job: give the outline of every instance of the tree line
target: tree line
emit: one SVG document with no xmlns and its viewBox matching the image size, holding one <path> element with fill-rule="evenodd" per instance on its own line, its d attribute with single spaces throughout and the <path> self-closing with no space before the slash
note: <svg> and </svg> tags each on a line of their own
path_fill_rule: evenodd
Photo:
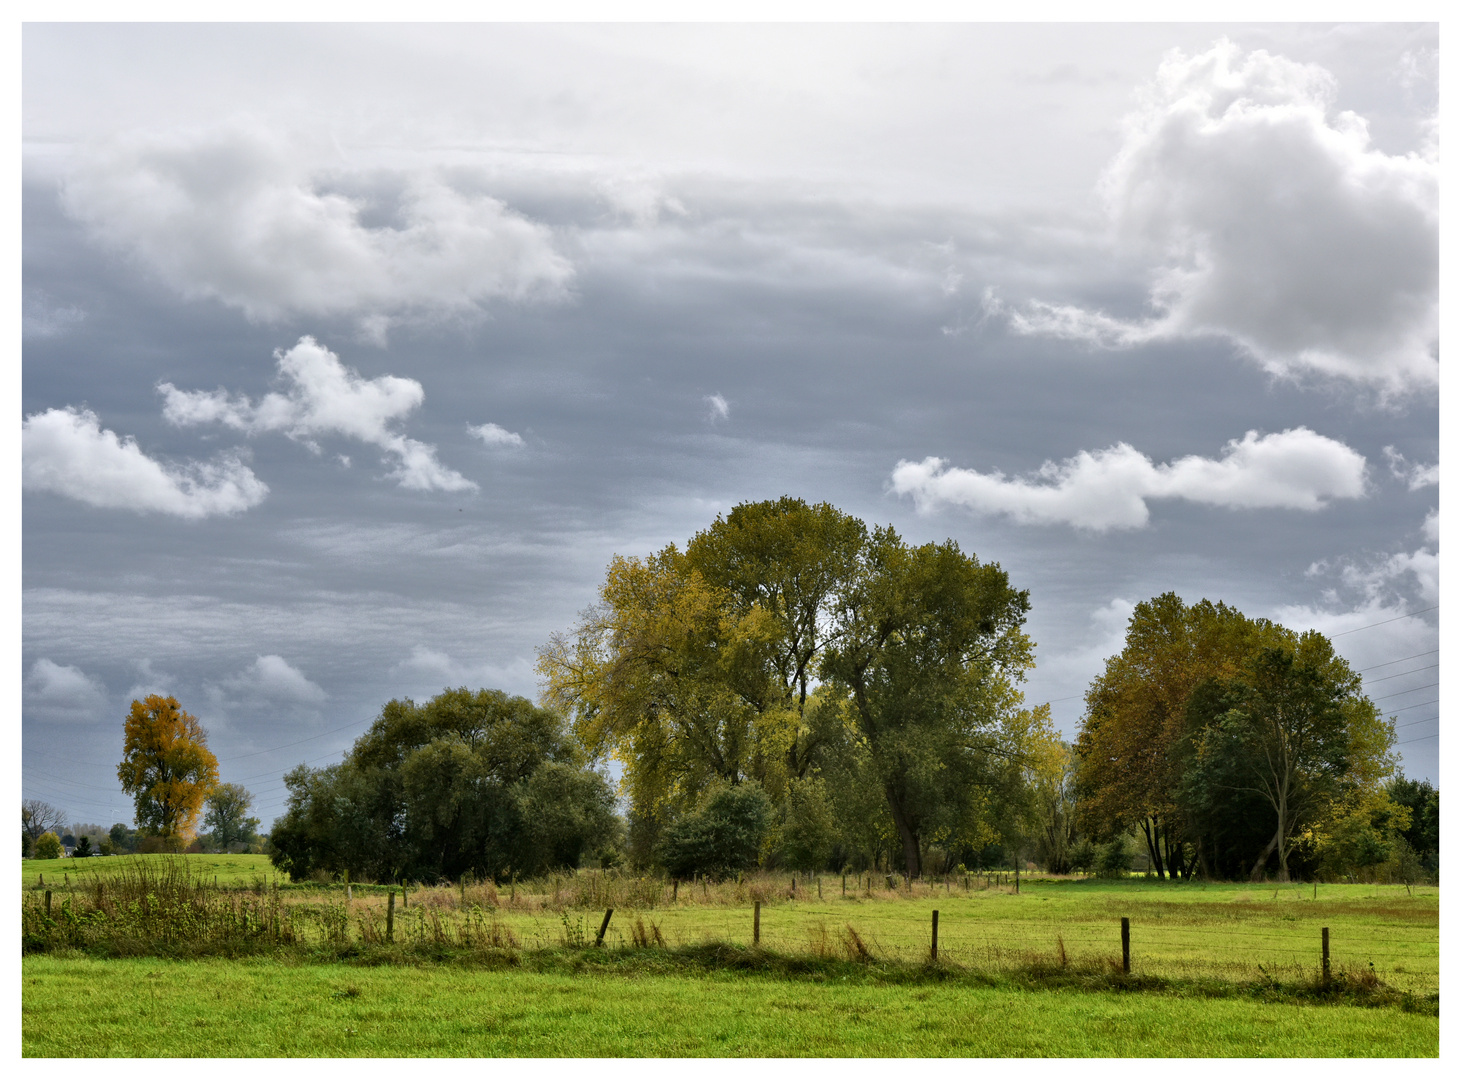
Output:
<svg viewBox="0 0 1461 1080">
<path fill-rule="evenodd" d="M 1000 567 L 948 542 L 916 545 L 830 506 L 789 498 L 740 505 L 689 539 L 643 558 L 614 557 L 593 606 L 539 651 L 540 703 L 490 690 L 451 689 L 426 702 L 392 700 L 338 765 L 287 773 L 288 805 L 268 837 L 274 862 L 297 877 L 342 874 L 380 880 L 526 876 L 584 863 L 723 877 L 758 865 L 807 871 L 873 867 L 915 876 L 1033 860 L 1051 871 L 1127 869 L 1134 841 L 1152 874 L 1176 878 L 1438 873 L 1438 791 L 1397 773 L 1394 726 L 1362 692 L 1360 679 L 1320 633 L 1301 633 L 1205 600 L 1191 606 L 1169 593 L 1136 606 L 1123 647 L 1091 684 L 1076 741 L 1061 740 L 1044 705 L 1026 706 L 1022 686 L 1035 650 L 1023 628 L 1031 600 Z M 139 793 L 138 825 L 157 834 L 174 829 L 216 784 L 216 763 L 197 753 L 179 770 L 138 765 L 132 750 L 119 773 Z M 128 717 L 129 748 L 150 746 L 160 705 L 149 698 Z M 193 747 L 202 741 L 170 699 L 158 699 Z"/>
</svg>

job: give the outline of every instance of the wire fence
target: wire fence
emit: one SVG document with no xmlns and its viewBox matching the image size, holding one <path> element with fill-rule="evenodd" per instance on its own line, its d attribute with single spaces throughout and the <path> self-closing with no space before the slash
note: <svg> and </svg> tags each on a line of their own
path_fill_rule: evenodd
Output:
<svg viewBox="0 0 1461 1080">
<path fill-rule="evenodd" d="M 1439 992 L 1438 892 L 1376 887 L 1364 896 L 1348 885 L 1338 901 L 1289 887 L 1225 893 L 1206 902 L 1196 887 L 1163 897 L 1136 890 L 1084 895 L 1069 888 L 1041 888 L 1026 877 L 1021 896 L 1011 874 L 993 874 L 889 885 L 886 874 L 799 880 L 760 875 L 724 882 L 681 882 L 600 874 L 557 875 L 526 883 L 459 883 L 429 887 L 346 884 L 313 888 L 265 882 L 224 888 L 165 865 L 159 870 L 28 887 L 23 893 L 23 949 L 100 947 L 123 952 L 195 943 L 226 947 L 399 945 L 492 949 L 737 947 L 764 949 L 785 955 L 907 964 L 938 962 L 984 972 L 1058 966 L 1121 966 L 1138 974 L 1240 981 L 1310 975 L 1322 970 L 1325 937 L 1332 969 L 1367 971 L 1399 991 Z"/>
</svg>

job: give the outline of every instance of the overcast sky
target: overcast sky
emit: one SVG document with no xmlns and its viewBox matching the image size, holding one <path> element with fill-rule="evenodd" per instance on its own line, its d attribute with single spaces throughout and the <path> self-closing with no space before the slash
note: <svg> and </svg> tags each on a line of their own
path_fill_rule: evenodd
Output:
<svg viewBox="0 0 1461 1080">
<path fill-rule="evenodd" d="M 1398 724 L 1406 773 L 1438 779 L 1438 30 L 1432 25 L 450 27 L 31 25 L 23 32 L 23 788 L 82 821 L 132 820 L 114 773 L 130 699 L 170 692 L 207 727 L 224 778 L 250 787 L 266 824 L 282 809 L 287 768 L 335 761 L 389 699 L 466 683 L 536 697 L 535 650 L 592 602 L 609 559 L 680 543 L 738 503 L 790 494 L 895 527 L 916 543 L 950 537 L 1030 590 L 1038 664 L 1026 688 L 1074 736 L 1086 685 L 1120 644 L 1132 605 L 1168 590 L 1330 634 Z"/>
</svg>

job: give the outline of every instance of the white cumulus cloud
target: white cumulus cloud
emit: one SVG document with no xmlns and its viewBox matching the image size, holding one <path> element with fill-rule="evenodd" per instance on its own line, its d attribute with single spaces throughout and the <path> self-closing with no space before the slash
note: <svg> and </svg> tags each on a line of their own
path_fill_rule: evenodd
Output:
<svg viewBox="0 0 1461 1080">
<path fill-rule="evenodd" d="M 397 178 L 384 214 L 365 178 L 318 169 L 296 149 L 259 130 L 236 125 L 192 134 L 128 135 L 92 152 L 65 181 L 64 206 L 104 241 L 129 253 L 184 296 L 215 298 L 261 321 L 296 315 L 356 315 L 369 335 L 379 337 L 392 316 L 472 312 L 494 299 L 521 300 L 562 295 L 573 278 L 572 265 L 554 249 L 550 232 L 485 194 L 463 192 L 428 174 Z"/>
<path fill-rule="evenodd" d="M 212 391 L 182 391 L 170 383 L 159 384 L 165 418 L 177 425 L 220 423 L 251 435 L 266 432 L 280 432 L 318 451 L 315 438 L 333 434 L 379 446 L 397 465 L 390 475 L 404 487 L 419 490 L 475 490 L 478 485 L 437 461 L 435 447 L 407 437 L 392 428 L 424 402 L 424 390 L 417 380 L 387 375 L 369 380 L 344 365 L 334 353 L 306 335 L 292 349 L 275 351 L 279 379 L 285 386 L 284 392 L 271 392 L 255 403 L 245 395 L 234 395 L 223 389 Z"/>
<path fill-rule="evenodd" d="M 75 666 L 58 664 L 43 656 L 35 662 L 23 685 L 23 704 L 26 717 L 59 723 L 85 723 L 103 719 L 106 707 L 105 691 L 99 683 Z"/>
<path fill-rule="evenodd" d="M 319 703 L 327 697 L 324 690 L 276 653 L 260 656 L 244 670 L 223 680 L 222 686 L 235 694 L 272 700 L 305 703 Z"/>
<path fill-rule="evenodd" d="M 256 477 L 237 452 L 223 454 L 208 462 L 191 462 L 181 465 L 167 464 L 146 456 L 132 437 L 121 437 L 100 425 L 98 416 L 88 409 L 52 409 L 24 418 L 22 433 L 23 486 L 26 490 L 53 492 L 102 508 L 164 513 L 190 519 L 242 512 L 260 503 L 268 493 L 268 486 Z"/>
<path fill-rule="evenodd" d="M 920 511 L 950 503 L 984 514 L 1003 514 L 1023 524 L 1066 524 L 1095 531 L 1143 527 L 1149 520 L 1148 499 L 1175 498 L 1235 509 L 1281 508 L 1317 511 L 1333 498 L 1360 498 L 1365 492 L 1365 458 L 1344 444 L 1302 427 L 1266 436 L 1250 430 L 1241 440 L 1230 440 L 1219 459 L 1191 455 L 1160 465 L 1124 442 L 1102 450 L 1084 451 L 1062 462 L 1046 461 L 1033 475 L 1009 478 L 997 470 L 989 473 L 949 467 L 945 460 L 932 456 L 920 462 L 900 461 L 892 473 L 891 490 L 912 497 Z"/>
<path fill-rule="evenodd" d="M 1371 147 L 1366 121 L 1352 112 L 1332 112 L 1336 83 L 1325 69 L 1259 51 L 1245 55 L 1226 39 L 1198 56 L 1169 53 L 1138 110 L 1126 118 L 1125 142 L 1103 177 L 1102 190 L 1119 239 L 1150 258 L 1152 319 L 1128 320 L 1073 305 L 1037 301 L 1009 314 L 1016 332 L 1066 337 L 1115 348 L 1163 338 L 1215 334 L 1236 341 L 1275 374 L 1312 372 L 1373 384 L 1388 392 L 1432 386 L 1438 382 L 1439 161 L 1432 148 L 1398 156 Z"/>
<path fill-rule="evenodd" d="M 1407 482 L 1409 490 L 1416 491 L 1428 486 L 1438 485 L 1440 481 L 1440 463 L 1427 466 L 1419 463 L 1408 462 L 1406 458 L 1392 446 L 1386 446 L 1382 449 L 1390 464 L 1392 475 Z"/>
<path fill-rule="evenodd" d="M 728 419 L 730 409 L 729 403 L 720 393 L 705 396 L 704 400 L 710 409 L 710 417 L 712 421 Z"/>
<path fill-rule="evenodd" d="M 524 443 L 523 437 L 492 422 L 488 422 L 480 425 L 468 425 L 468 432 L 489 446 L 503 446 L 522 447 Z"/>
</svg>

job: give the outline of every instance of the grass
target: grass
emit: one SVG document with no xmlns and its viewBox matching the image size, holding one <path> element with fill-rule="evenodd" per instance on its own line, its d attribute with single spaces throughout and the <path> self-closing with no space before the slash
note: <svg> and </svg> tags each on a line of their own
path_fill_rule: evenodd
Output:
<svg viewBox="0 0 1461 1080">
<path fill-rule="evenodd" d="M 724 969 L 697 975 L 632 972 L 586 963 L 569 970 L 494 969 L 458 964 L 371 966 L 343 963 L 296 964 L 275 959 L 171 961 L 30 956 L 23 959 L 22 1048 L 24 1056 L 1014 1056 L 1435 1056 L 1440 1019 L 1432 1014 L 1340 1003 L 1276 1003 L 1245 995 L 1219 997 L 1172 987 L 1141 993 L 1063 987 L 1045 990 L 938 977 L 891 983 L 874 974 L 813 969 L 802 976 Z"/>
<path fill-rule="evenodd" d="M 270 880 L 259 856 L 109 858 L 68 865 L 45 918 L 36 862 L 22 864 L 23 1044 L 26 1055 L 116 1054 L 853 1055 L 1288 1055 L 1436 1054 L 1439 1010 L 1438 888 L 1368 885 L 1276 886 L 1025 878 L 1018 893 L 995 879 L 969 878 L 888 889 L 830 876 L 817 883 L 764 874 L 718 885 L 681 885 L 593 871 L 495 887 L 489 883 L 412 887 L 395 909 L 393 941 L 385 936 L 387 886 Z M 1326 987 L 1319 978 L 1320 927 L 1330 927 L 1334 978 Z M 1119 920 L 1132 920 L 1132 974 L 1120 971 Z M 940 910 L 938 964 L 929 963 L 930 914 Z M 601 950 L 591 946 L 605 907 L 616 908 Z M 56 1021 L 74 1007 L 94 1011 L 84 1027 Z M 752 904 L 761 902 L 761 945 L 752 947 Z M 139 1001 L 154 1011 L 132 1026 Z"/>
<path fill-rule="evenodd" d="M 21 860 L 21 885 L 23 890 L 38 888 L 43 877 L 46 885 L 54 890 L 71 882 L 80 882 L 96 876 L 116 875 L 123 867 L 140 864 L 163 865 L 172 860 L 185 859 L 188 866 L 208 881 L 216 875 L 220 887 L 250 885 L 257 879 L 289 881 L 287 875 L 276 872 L 266 855 L 123 855 L 94 857 L 87 859 L 64 858 L 49 860 Z"/>
</svg>

